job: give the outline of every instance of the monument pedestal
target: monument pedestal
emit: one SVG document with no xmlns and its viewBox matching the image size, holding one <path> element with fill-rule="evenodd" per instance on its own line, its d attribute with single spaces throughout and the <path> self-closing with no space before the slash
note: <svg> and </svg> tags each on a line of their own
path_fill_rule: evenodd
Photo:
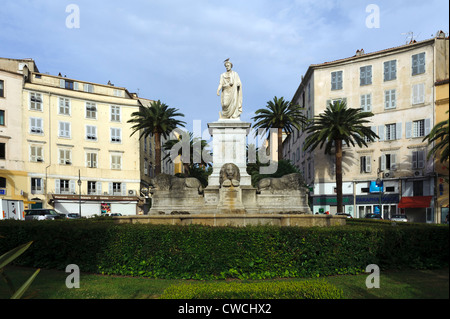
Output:
<svg viewBox="0 0 450 319">
<path fill-rule="evenodd" d="M 208 180 L 208 186 L 220 186 L 219 180 L 220 176 L 220 171 L 223 165 L 227 163 L 234 163 L 239 168 L 240 174 L 240 186 L 247 186 L 251 185 L 251 179 L 246 170 L 247 165 L 246 160 L 246 138 L 250 130 L 251 123 L 243 122 L 238 119 L 219 119 L 217 122 L 208 123 L 208 127 L 210 135 L 213 136 L 213 171 Z"/>
</svg>

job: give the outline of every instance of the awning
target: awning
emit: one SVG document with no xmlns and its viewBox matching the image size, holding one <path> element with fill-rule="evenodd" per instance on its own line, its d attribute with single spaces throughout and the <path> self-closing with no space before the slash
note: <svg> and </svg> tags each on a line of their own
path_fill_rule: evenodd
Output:
<svg viewBox="0 0 450 319">
<path fill-rule="evenodd" d="M 416 196 L 412 197 L 402 197 L 398 205 L 398 208 L 427 208 L 431 206 L 431 202 L 432 196 Z"/>
</svg>

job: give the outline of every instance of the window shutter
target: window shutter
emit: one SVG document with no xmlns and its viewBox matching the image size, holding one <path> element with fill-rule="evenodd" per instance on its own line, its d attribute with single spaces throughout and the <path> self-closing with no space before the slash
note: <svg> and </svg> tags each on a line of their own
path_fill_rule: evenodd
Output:
<svg viewBox="0 0 450 319">
<path fill-rule="evenodd" d="M 405 133 L 405 137 L 408 139 L 410 139 L 412 135 L 412 122 L 406 122 L 405 131 L 406 131 Z"/>
<path fill-rule="evenodd" d="M 121 183 L 121 188 L 122 196 L 127 196 L 127 194 L 126 183 Z"/>
<path fill-rule="evenodd" d="M 386 169 L 386 158 L 384 154 L 382 156 L 381 154 L 380 161 L 380 170 L 383 171 Z"/>
<path fill-rule="evenodd" d="M 55 194 L 60 194 L 60 181 L 59 179 L 55 179 Z"/>
<path fill-rule="evenodd" d="M 418 167 L 418 153 L 417 151 L 413 151 L 412 154 L 412 167 L 413 169 L 417 169 Z"/>
<path fill-rule="evenodd" d="M 402 123 L 400 122 L 401 123 L 396 123 L 396 139 L 401 139 L 402 137 Z"/>
<path fill-rule="evenodd" d="M 96 182 L 97 195 L 102 195 L 102 183 L 100 182 Z"/>
<path fill-rule="evenodd" d="M 65 80 L 61 79 L 60 80 L 60 88 L 65 88 Z"/>
<path fill-rule="evenodd" d="M 391 165 L 390 169 L 392 170 L 396 170 L 397 169 L 396 158 L 396 154 L 391 154 L 390 157 Z"/>
<path fill-rule="evenodd" d="M 424 124 L 425 125 L 424 132 L 425 136 L 429 134 L 431 130 L 431 119 L 429 118 L 427 119 L 425 119 Z"/>
<path fill-rule="evenodd" d="M 326 104 L 326 108 L 328 108 L 331 102 L 330 98 L 329 100 L 327 100 Z"/>
<path fill-rule="evenodd" d="M 371 171 L 371 156 L 366 156 L 365 159 L 365 171 L 366 173 L 370 173 Z"/>
<path fill-rule="evenodd" d="M 423 83 L 418 85 L 418 103 L 424 103 L 425 101 L 425 87 Z"/>
<path fill-rule="evenodd" d="M 417 165 L 419 169 L 425 167 L 425 156 L 424 151 L 418 151 L 417 154 L 418 159 L 417 161 Z"/>
<path fill-rule="evenodd" d="M 384 129 L 384 125 L 380 125 L 379 127 L 378 125 L 378 131 L 379 141 L 384 141 L 384 134 L 385 136 L 384 132 L 385 134 Z"/>
<path fill-rule="evenodd" d="M 76 192 L 75 184 L 75 180 L 70 180 L 69 183 L 69 190 L 71 194 L 75 194 Z"/>
<path fill-rule="evenodd" d="M 74 90 L 79 90 L 79 83 L 78 82 L 74 82 Z"/>
<path fill-rule="evenodd" d="M 388 90 L 386 91 L 385 92 L 385 107 L 386 109 L 390 108 L 390 91 Z"/>
<path fill-rule="evenodd" d="M 113 183 L 111 182 L 109 182 L 109 193 L 107 194 L 112 195 L 113 195 Z"/>
</svg>

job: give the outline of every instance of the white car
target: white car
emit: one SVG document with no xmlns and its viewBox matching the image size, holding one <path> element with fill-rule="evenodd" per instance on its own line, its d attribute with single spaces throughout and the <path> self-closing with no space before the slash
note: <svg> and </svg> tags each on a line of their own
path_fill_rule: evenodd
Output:
<svg viewBox="0 0 450 319">
<path fill-rule="evenodd" d="M 405 215 L 393 215 L 390 220 L 392 221 L 403 222 L 407 222 L 408 220 L 407 221 L 407 216 Z"/>
</svg>

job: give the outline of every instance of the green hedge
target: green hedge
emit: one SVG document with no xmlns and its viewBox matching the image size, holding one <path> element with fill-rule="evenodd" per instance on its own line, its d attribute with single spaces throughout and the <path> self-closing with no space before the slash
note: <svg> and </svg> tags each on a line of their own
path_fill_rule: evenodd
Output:
<svg viewBox="0 0 450 319">
<path fill-rule="evenodd" d="M 164 291 L 160 298 L 163 299 L 343 299 L 343 291 L 332 285 L 324 281 L 288 281 L 284 282 L 268 282 L 246 283 L 240 282 L 190 283 L 185 283 L 171 286 Z"/>
<path fill-rule="evenodd" d="M 110 221 L 80 220 L 63 221 L 0 221 L 0 254 L 29 241 L 35 241 L 29 250 L 18 259 L 17 263 L 24 266 L 58 269 L 64 270 L 68 264 L 77 264 L 82 271 L 115 275 L 141 276 L 158 278 L 211 279 L 237 278 L 242 279 L 262 279 L 280 277 L 313 277 L 340 274 L 353 274 L 363 272 L 368 264 L 376 264 L 382 268 L 430 268 L 448 266 L 449 248 L 449 226 L 423 225 L 393 226 L 389 224 L 353 224 L 346 226 L 319 228 L 256 226 L 236 228 L 228 227 L 116 224 Z"/>
</svg>

